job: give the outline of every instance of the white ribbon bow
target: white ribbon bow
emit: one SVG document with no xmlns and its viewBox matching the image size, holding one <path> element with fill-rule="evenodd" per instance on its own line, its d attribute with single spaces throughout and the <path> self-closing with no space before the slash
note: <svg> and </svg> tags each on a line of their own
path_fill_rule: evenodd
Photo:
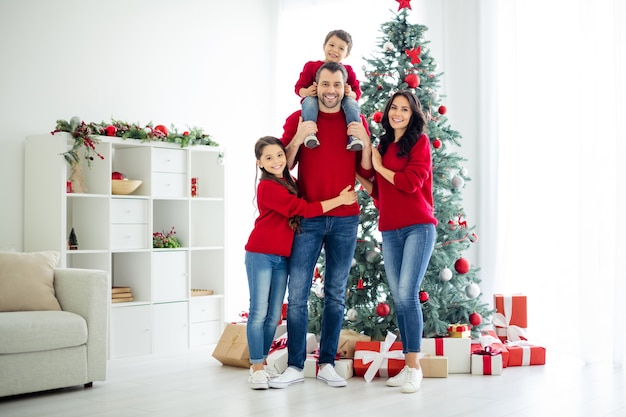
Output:
<svg viewBox="0 0 626 417">
<path fill-rule="evenodd" d="M 384 368 L 387 368 L 388 359 L 404 359 L 404 353 L 400 350 L 389 351 L 396 338 L 396 335 L 388 332 L 385 341 L 381 342 L 380 352 L 359 350 L 355 352 L 355 360 L 360 359 L 365 364 L 371 363 L 366 372 L 364 378 L 369 384 L 384 363 Z"/>
<path fill-rule="evenodd" d="M 495 313 L 492 322 L 493 325 L 499 327 L 495 329 L 498 336 L 506 336 L 506 339 L 510 341 L 515 341 L 522 340 L 522 338 L 527 339 L 526 333 L 525 329 L 515 325 L 510 325 L 510 323 L 512 312 L 512 297 L 506 295 L 503 300 L 504 308 L 504 315 L 500 313 Z"/>
<path fill-rule="evenodd" d="M 526 366 L 530 365 L 531 357 L 531 346 L 535 346 L 529 342 L 525 340 L 520 340 L 516 341 L 507 341 L 506 344 L 507 346 L 518 347 L 522 347 L 522 366 Z"/>
</svg>

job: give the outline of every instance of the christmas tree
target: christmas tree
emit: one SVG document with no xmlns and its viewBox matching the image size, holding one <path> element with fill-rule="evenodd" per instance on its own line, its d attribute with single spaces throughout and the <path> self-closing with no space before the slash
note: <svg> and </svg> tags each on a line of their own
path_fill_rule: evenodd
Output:
<svg viewBox="0 0 626 417">
<path fill-rule="evenodd" d="M 493 312 L 480 300 L 479 269 L 463 257 L 463 253 L 478 239 L 474 226 L 468 225 L 462 203 L 461 191 L 470 179 L 466 168 L 462 165 L 465 160 L 455 152 L 460 146 L 461 135 L 450 127 L 446 115 L 446 108 L 437 92 L 442 73 L 437 73 L 437 63 L 430 55 L 428 43 L 424 38 L 425 26 L 407 22 L 411 0 L 396 0 L 400 5 L 392 20 L 382 24 L 376 50 L 371 58 L 366 58 L 364 68 L 366 79 L 361 82 L 362 93 L 361 112 L 368 118 L 374 146 L 382 132 L 380 122 L 385 104 L 391 95 L 398 90 L 410 89 L 419 98 L 428 121 L 426 131 L 432 145 L 433 171 L 433 191 L 435 203 L 435 214 L 438 220 L 436 244 L 419 294 L 424 316 L 424 337 L 447 335 L 448 325 L 458 323 L 471 323 L 473 334 L 477 333 Z M 382 240 L 377 228 L 378 213 L 369 195 L 361 189 L 358 193 L 361 210 L 359 233 L 353 263 L 348 280 L 346 294 L 346 314 L 343 326 L 371 336 L 375 340 L 382 340 L 388 331 L 397 333 L 397 325 L 393 301 L 386 283 L 382 252 Z M 309 305 L 309 331 L 319 334 L 323 296 L 323 252 L 313 284 Z"/>
</svg>

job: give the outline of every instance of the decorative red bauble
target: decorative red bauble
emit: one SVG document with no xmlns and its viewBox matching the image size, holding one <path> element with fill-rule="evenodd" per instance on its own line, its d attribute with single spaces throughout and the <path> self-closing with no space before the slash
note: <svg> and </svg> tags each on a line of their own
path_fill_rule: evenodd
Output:
<svg viewBox="0 0 626 417">
<path fill-rule="evenodd" d="M 457 223 L 453 220 L 449 220 L 448 225 L 449 229 L 451 230 L 455 230 L 457 226 Z"/>
<path fill-rule="evenodd" d="M 164 136 L 168 136 L 168 129 L 163 125 L 158 125 L 154 127 L 154 130 L 161 133 Z"/>
<path fill-rule="evenodd" d="M 404 80 L 410 88 L 417 88 L 420 84 L 420 80 L 419 78 L 416 74 L 412 73 L 406 76 Z"/>
<path fill-rule="evenodd" d="M 470 269 L 470 264 L 468 260 L 464 258 L 460 258 L 455 262 L 454 266 L 456 271 L 460 274 L 466 274 Z"/>
<path fill-rule="evenodd" d="M 475 233 L 473 233 L 469 235 L 469 238 L 470 242 L 474 243 L 475 242 L 478 240 L 478 235 Z"/>
<path fill-rule="evenodd" d="M 378 316 L 382 317 L 386 317 L 390 312 L 390 308 L 388 304 L 384 303 L 379 303 L 376 308 L 376 312 Z"/>
<path fill-rule="evenodd" d="M 482 322 L 482 318 L 480 314 L 476 312 L 473 312 L 473 313 L 469 315 L 469 321 L 473 326 L 477 326 Z"/>
<path fill-rule="evenodd" d="M 364 289 L 364 285 L 363 280 L 362 278 L 359 278 L 356 288 L 356 289 L 360 290 Z"/>
<path fill-rule="evenodd" d="M 382 85 L 378 85 L 377 88 L 380 92 L 383 88 Z"/>
<path fill-rule="evenodd" d="M 435 138 L 432 143 L 433 147 L 436 149 L 437 149 L 441 148 L 442 144 L 441 140 L 439 138 Z"/>
<path fill-rule="evenodd" d="M 428 301 L 429 297 L 429 295 L 426 291 L 420 290 L 419 293 L 419 297 L 420 303 L 424 303 Z"/>
<path fill-rule="evenodd" d="M 117 131 L 117 129 L 115 126 L 111 125 L 110 125 L 106 127 L 105 128 L 105 132 L 107 136 L 115 136 Z"/>
<path fill-rule="evenodd" d="M 184 131 L 183 134 L 183 136 L 188 136 L 189 135 L 189 131 Z"/>
<path fill-rule="evenodd" d="M 384 113 L 380 111 L 376 111 L 373 115 L 373 121 L 376 123 L 380 123 L 382 120 L 383 114 Z"/>
<path fill-rule="evenodd" d="M 438 108 L 438 112 L 442 115 L 444 115 L 447 111 L 447 110 L 446 106 L 442 105 Z"/>
</svg>

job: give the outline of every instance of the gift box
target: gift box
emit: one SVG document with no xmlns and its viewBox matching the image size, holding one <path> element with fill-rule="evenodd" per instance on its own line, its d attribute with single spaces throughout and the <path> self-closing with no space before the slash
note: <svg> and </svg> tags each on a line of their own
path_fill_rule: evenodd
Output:
<svg viewBox="0 0 626 417">
<path fill-rule="evenodd" d="M 460 338 L 443 337 L 439 338 L 422 338 L 421 352 L 437 356 L 446 356 L 448 359 L 448 371 L 450 374 L 461 373 L 470 373 L 471 338 Z"/>
<path fill-rule="evenodd" d="M 428 354 L 420 354 L 419 361 L 422 371 L 424 378 L 446 378 L 448 375 L 448 358 L 444 356 L 436 356 Z"/>
<path fill-rule="evenodd" d="M 371 341 L 371 337 L 357 332 L 353 330 L 347 329 L 342 329 L 340 333 L 337 353 L 338 353 L 341 358 L 354 358 L 355 347 L 356 341 Z"/>
<path fill-rule="evenodd" d="M 225 328 L 213 352 L 212 356 L 222 363 L 223 365 L 227 365 L 248 368 L 250 367 L 249 354 L 246 331 L 247 327 L 245 323 L 228 323 Z"/>
<path fill-rule="evenodd" d="M 534 345 L 526 341 L 519 341 L 511 342 L 512 341 L 505 343 L 509 353 L 508 366 L 518 366 L 541 365 L 545 365 L 546 351 L 545 347 Z"/>
<path fill-rule="evenodd" d="M 277 373 L 282 373 L 288 368 L 288 357 L 287 342 L 288 334 L 286 333 L 275 339 L 273 342 L 266 361 L 269 369 Z M 315 334 L 311 333 L 307 333 L 306 340 L 306 353 L 310 353 L 318 348 L 318 343 Z"/>
<path fill-rule="evenodd" d="M 503 368 L 503 358 L 500 350 L 488 346 L 471 354 L 471 375 L 501 375 Z"/>
<path fill-rule="evenodd" d="M 509 352 L 507 348 L 496 335 L 495 331 L 491 330 L 481 332 L 480 337 L 476 339 L 472 339 L 471 351 L 473 355 L 473 353 L 478 352 L 489 346 L 493 349 L 499 350 L 501 352 L 502 360 L 502 367 L 505 368 L 508 366 Z"/>
<path fill-rule="evenodd" d="M 354 375 L 353 368 L 353 360 L 345 358 L 343 359 L 336 359 L 334 362 L 334 367 L 337 374 L 345 379 L 349 379 Z M 304 366 L 304 377 L 316 378 L 317 374 L 319 371 L 319 365 L 318 363 L 319 355 L 315 353 L 307 354 Z"/>
<path fill-rule="evenodd" d="M 404 356 L 401 342 L 395 342 L 396 336 L 388 332 L 385 341 L 368 342 L 364 341 L 357 341 L 355 345 L 354 365 L 354 374 L 358 376 L 363 376 L 368 383 L 376 376 L 381 377 L 389 377 L 397 375 L 405 366 Z"/>
<path fill-rule="evenodd" d="M 503 343 L 509 340 L 514 341 L 527 339 L 526 335 L 527 323 L 527 296 L 520 294 L 508 295 L 494 294 L 494 304 L 496 311 L 493 317 L 492 322 L 495 328 L 497 335 Z"/>
<path fill-rule="evenodd" d="M 451 337 L 456 338 L 467 337 L 471 337 L 471 329 L 469 325 L 467 324 L 451 324 L 448 328 L 448 336 Z"/>
</svg>

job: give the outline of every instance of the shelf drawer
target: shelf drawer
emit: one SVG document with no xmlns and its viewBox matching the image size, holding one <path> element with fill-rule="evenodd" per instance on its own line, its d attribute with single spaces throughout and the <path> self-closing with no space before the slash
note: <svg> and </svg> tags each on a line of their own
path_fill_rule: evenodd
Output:
<svg viewBox="0 0 626 417">
<path fill-rule="evenodd" d="M 148 223 L 148 204 L 147 200 L 117 199 L 113 199 L 111 206 L 111 220 L 113 224 L 134 223 Z"/>
<path fill-rule="evenodd" d="M 152 171 L 155 172 L 183 173 L 187 173 L 187 153 L 183 150 L 158 148 L 154 148 L 152 155 Z"/>
<path fill-rule="evenodd" d="M 192 347 L 205 345 L 216 344 L 219 340 L 221 333 L 220 322 L 218 319 L 217 321 L 213 321 L 191 324 L 190 329 L 190 345 Z"/>
<path fill-rule="evenodd" d="M 156 197 L 186 197 L 187 193 L 186 180 L 186 174 L 166 173 L 155 172 L 153 175 L 153 195 Z"/>
<path fill-rule="evenodd" d="M 113 250 L 120 249 L 147 249 L 152 245 L 148 246 L 148 229 L 146 224 L 113 224 L 111 227 L 111 246 Z"/>
<path fill-rule="evenodd" d="M 221 314 L 221 298 L 214 297 L 212 298 L 207 298 L 197 299 L 191 298 L 190 305 L 190 321 L 193 323 L 215 320 L 220 320 Z"/>
</svg>

